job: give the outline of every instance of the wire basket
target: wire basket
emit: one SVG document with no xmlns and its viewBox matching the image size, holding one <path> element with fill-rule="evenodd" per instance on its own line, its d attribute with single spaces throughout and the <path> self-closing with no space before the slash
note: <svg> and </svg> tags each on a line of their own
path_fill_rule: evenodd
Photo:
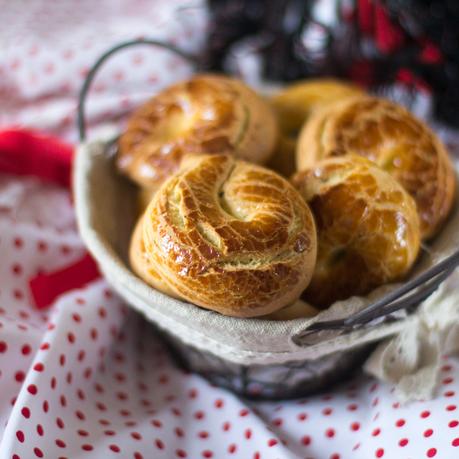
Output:
<svg viewBox="0 0 459 459">
<path fill-rule="evenodd" d="M 192 64 L 196 71 L 206 70 L 197 57 L 186 53 L 169 44 L 153 40 L 142 39 L 124 42 L 110 49 L 100 57 L 90 70 L 79 95 L 78 124 L 80 139 L 83 146 L 78 155 L 75 170 L 76 203 L 78 220 L 83 238 L 110 283 L 127 301 L 158 325 L 177 360 L 186 368 L 201 374 L 214 383 L 247 397 L 263 399 L 276 399 L 298 397 L 320 390 L 340 380 L 361 364 L 373 347 L 376 341 L 400 330 L 404 320 L 412 314 L 420 303 L 432 294 L 459 264 L 459 250 L 455 249 L 440 261 L 411 277 L 408 281 L 371 301 L 357 311 L 336 319 L 315 321 L 292 334 L 292 344 L 301 348 L 306 348 L 327 337 L 363 336 L 369 330 L 381 329 L 385 332 L 373 334 L 371 339 L 356 339 L 352 346 L 335 347 L 334 351 L 311 358 L 307 356 L 290 360 L 243 363 L 207 349 L 204 344 L 196 345 L 192 339 L 184 339 L 178 327 L 173 326 L 166 316 L 160 320 L 152 311 L 156 301 L 162 302 L 175 301 L 154 290 L 135 277 L 129 270 L 126 253 L 126 234 L 130 234 L 135 217 L 125 222 L 124 242 L 120 243 L 108 232 L 103 236 L 111 240 L 107 243 L 103 241 L 93 221 L 95 217 L 87 208 L 88 200 L 100 198 L 91 189 L 97 177 L 94 172 L 105 174 L 103 178 L 107 193 L 117 193 L 117 202 L 128 201 L 134 192 L 134 187 L 116 173 L 113 163 L 113 149 L 116 141 L 97 142 L 88 149 L 86 142 L 85 101 L 92 82 L 98 70 L 107 59 L 119 50 L 134 46 L 145 45 L 160 47 L 177 54 Z M 215 313 L 186 305 L 199 311 L 200 321 L 216 322 Z M 236 321 L 241 319 L 223 318 L 227 328 L 231 320 Z M 114 216 L 107 214 L 108 220 Z M 119 279 L 127 279 L 124 283 Z M 97 206 L 104 207 L 103 203 Z"/>
</svg>

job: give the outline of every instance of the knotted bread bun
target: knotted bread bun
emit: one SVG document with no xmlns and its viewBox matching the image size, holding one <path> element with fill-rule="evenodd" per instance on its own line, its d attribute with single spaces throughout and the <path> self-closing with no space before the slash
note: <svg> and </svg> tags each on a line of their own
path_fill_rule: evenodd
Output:
<svg viewBox="0 0 459 459">
<path fill-rule="evenodd" d="M 120 170 L 143 187 L 156 190 L 166 178 L 178 170 L 184 154 L 219 153 L 230 153 L 241 159 L 258 164 L 265 164 L 275 148 L 278 137 L 278 126 L 272 109 L 264 100 L 241 81 L 229 77 L 209 74 L 196 76 L 189 80 L 171 86 L 158 94 L 143 105 L 131 116 L 126 129 L 119 139 L 119 149 L 117 163 Z"/>
<path fill-rule="evenodd" d="M 365 295 L 378 286 L 400 279 L 409 271 L 416 259 L 420 246 L 420 224 L 415 202 L 411 197 L 393 177 L 368 160 L 355 154 L 341 157 L 322 160 L 314 166 L 295 175 L 292 181 L 311 208 L 316 221 L 318 236 L 318 250 L 316 267 L 311 282 L 304 295 L 305 300 L 316 306 L 325 307 L 338 300 L 343 300 L 355 295 Z"/>
<path fill-rule="evenodd" d="M 309 79 L 298 81 L 283 88 L 272 97 L 271 101 L 278 116 L 280 129 L 282 134 L 288 137 L 296 137 L 301 129 L 305 121 L 318 109 L 320 109 L 327 105 L 349 97 L 365 94 L 363 90 L 351 83 L 342 81 L 335 79 L 320 78 L 318 79 Z"/>
<path fill-rule="evenodd" d="M 416 202 L 421 222 L 422 238 L 431 238 L 440 228 L 452 208 L 455 186 L 455 177 L 453 167 L 443 144 L 428 126 L 416 118 L 403 107 L 387 100 L 366 96 L 345 99 L 335 104 L 328 105 L 320 111 L 314 113 L 301 132 L 297 148 L 297 169 L 301 170 L 311 167 L 323 158 L 354 153 L 366 157 L 388 172 L 400 182 Z"/>
<path fill-rule="evenodd" d="M 364 94 L 363 90 L 351 83 L 329 78 L 315 79 L 311 78 L 290 84 L 273 95 L 271 101 L 278 119 L 280 130 L 280 138 L 277 147 L 267 166 L 284 176 L 289 177 L 295 172 L 295 154 L 297 138 L 303 125 L 315 111 L 339 100 L 350 97 Z"/>
<path fill-rule="evenodd" d="M 294 302 L 309 283 L 314 267 L 316 255 L 316 231 L 312 214 L 302 198 L 289 182 L 268 169 L 235 159 L 233 155 L 195 155 L 185 159 L 179 172 L 174 175 L 158 190 L 141 219 L 131 241 L 131 264 L 136 273 L 152 286 L 168 294 L 226 315 L 241 317 L 250 317 L 268 314 Z"/>
</svg>

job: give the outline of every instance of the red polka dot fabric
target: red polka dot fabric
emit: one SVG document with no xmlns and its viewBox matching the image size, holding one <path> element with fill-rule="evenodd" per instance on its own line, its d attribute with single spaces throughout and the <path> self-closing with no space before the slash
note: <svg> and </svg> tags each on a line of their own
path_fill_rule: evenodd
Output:
<svg viewBox="0 0 459 459">
<path fill-rule="evenodd" d="M 76 97 L 91 66 L 107 49 L 123 41 L 144 37 L 166 41 L 190 53 L 197 51 L 205 38 L 207 11 L 204 0 L 120 0 L 115 2 L 108 0 L 66 0 L 34 0 L 26 5 L 22 2 L 9 2 L 2 6 L 2 26 L 0 30 L 0 41 L 2 48 L 0 55 L 0 125 L 32 126 L 71 140 L 77 140 L 75 127 L 77 101 Z M 93 124 L 108 123 L 118 125 L 121 119 L 138 104 L 166 85 L 190 75 L 190 66 L 181 58 L 170 52 L 147 46 L 140 46 L 117 53 L 102 67 L 90 93 L 87 110 L 89 122 Z"/>
<path fill-rule="evenodd" d="M 332 391 L 300 400 L 287 402 L 249 403 L 221 389 L 212 386 L 200 377 L 180 370 L 174 365 L 150 324 L 126 307 L 103 280 L 63 294 L 45 314 L 33 308 L 27 289 L 27 277 L 39 270 L 49 271 L 65 265 L 82 255 L 83 249 L 72 221 L 72 211 L 66 192 L 25 179 L 1 178 L 0 193 L 11 200 L 0 218 L 2 258 L 0 277 L 0 324 L 1 458 L 87 458 L 104 457 L 139 458 L 316 458 L 455 458 L 459 452 L 459 416 L 456 393 L 459 376 L 459 361 L 445 357 L 441 370 L 441 388 L 435 400 L 402 406 L 395 400 L 390 387 L 363 376 L 342 384 Z M 45 205 L 53 205 L 55 216 L 36 225 Z M 31 204 L 20 199 L 24 190 L 32 190 L 37 197 Z M 21 218 L 16 217 L 14 209 L 22 209 Z M 59 215 L 66 223 L 64 230 L 60 225 Z M 46 196 L 47 202 L 37 199 L 42 194 Z"/>
<path fill-rule="evenodd" d="M 0 177 L 0 459 L 67 458 L 118 458 L 149 459 L 153 458 L 324 459 L 413 459 L 428 458 L 451 459 L 459 457 L 459 417 L 458 402 L 459 361 L 452 357 L 443 359 L 439 395 L 433 400 L 401 406 L 394 397 L 392 388 L 363 375 L 328 392 L 295 401 L 250 403 L 176 367 L 150 324 L 122 303 L 103 279 L 60 295 L 49 309 L 39 310 L 34 307 L 27 281 L 39 273 L 54 272 L 80 260 L 85 251 L 76 229 L 70 193 L 32 178 Z M 119 41 L 141 35 L 167 38 L 196 52 L 205 37 L 206 11 L 201 1 L 66 1 L 7 2 L 2 8 L 0 71 L 1 125 L 21 124 L 59 134 L 63 138 L 74 139 L 75 95 L 88 68 L 102 51 Z M 125 53 L 104 68 L 92 91 L 89 118 L 94 129 L 102 122 L 121 120 L 132 107 L 167 83 L 189 74 L 190 68 L 158 51 L 143 49 Z"/>
</svg>

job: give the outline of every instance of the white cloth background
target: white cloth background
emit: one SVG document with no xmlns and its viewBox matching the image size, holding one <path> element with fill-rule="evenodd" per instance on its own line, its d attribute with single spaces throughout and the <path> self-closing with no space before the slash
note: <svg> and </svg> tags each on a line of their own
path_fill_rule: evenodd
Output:
<svg viewBox="0 0 459 459">
<path fill-rule="evenodd" d="M 176 368 L 149 325 L 135 313 L 128 310 L 102 280 L 60 297 L 48 311 L 34 310 L 27 285 L 28 279 L 41 270 L 51 271 L 77 260 L 85 251 L 76 232 L 69 193 L 34 180 L 3 176 L 0 183 L 0 459 L 61 458 L 200 458 L 279 459 L 302 458 L 325 459 L 371 458 L 410 459 L 433 457 L 444 459 L 459 458 L 459 420 L 457 393 L 459 361 L 445 357 L 441 372 L 441 385 L 436 399 L 402 406 L 395 400 L 392 388 L 363 375 L 326 393 L 296 401 L 272 403 L 248 403 L 198 377 Z M 88 67 L 106 48 L 119 41 L 140 36 L 164 37 L 196 51 L 205 38 L 206 12 L 202 1 L 33 1 L 0 2 L 3 26 L 0 30 L 0 126 L 15 124 L 32 126 L 75 141 L 74 120 L 77 90 Z M 118 120 L 139 102 L 165 84 L 188 74 L 188 68 L 166 53 L 142 48 L 122 53 L 106 66 L 97 80 L 89 108 L 92 125 Z"/>
</svg>

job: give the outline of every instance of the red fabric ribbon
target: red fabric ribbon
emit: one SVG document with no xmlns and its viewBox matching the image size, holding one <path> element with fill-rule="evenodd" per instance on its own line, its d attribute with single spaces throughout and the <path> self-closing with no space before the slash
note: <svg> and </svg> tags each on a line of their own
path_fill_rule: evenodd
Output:
<svg viewBox="0 0 459 459">
<path fill-rule="evenodd" d="M 0 131 L 0 172 L 19 175 L 35 176 L 45 181 L 69 188 L 71 181 L 71 169 L 74 147 L 51 136 L 28 130 L 10 129 L 8 130 Z M 52 304 L 56 297 L 67 291 L 81 287 L 101 276 L 96 264 L 88 253 L 83 258 L 75 263 L 53 272 L 38 275 L 29 280 L 30 289 L 37 308 L 42 309 Z"/>
<path fill-rule="evenodd" d="M 45 181 L 54 183 L 69 188 L 71 181 L 71 167 L 74 148 L 70 145 L 59 140 L 53 137 L 29 130 L 11 129 L 0 131 L 0 172 L 18 175 L 25 175 L 37 177 Z"/>
<path fill-rule="evenodd" d="M 96 264 L 89 254 L 85 254 L 81 259 L 74 263 L 59 270 L 50 273 L 40 274 L 30 279 L 29 284 L 33 299 L 37 308 L 42 309 L 51 305 L 58 296 L 68 291 L 78 288 L 80 288 L 101 276 Z"/>
</svg>

